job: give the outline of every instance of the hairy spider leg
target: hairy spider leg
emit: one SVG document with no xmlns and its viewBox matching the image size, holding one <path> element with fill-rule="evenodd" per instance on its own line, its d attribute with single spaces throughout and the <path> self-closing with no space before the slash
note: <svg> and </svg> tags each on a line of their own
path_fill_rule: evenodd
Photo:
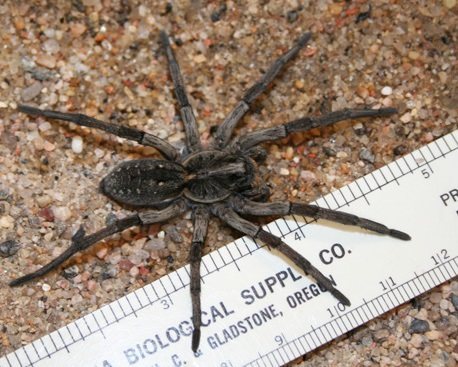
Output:
<svg viewBox="0 0 458 367">
<path fill-rule="evenodd" d="M 80 227 L 73 237 L 70 247 L 53 260 L 36 271 L 25 275 L 10 282 L 9 286 L 18 286 L 33 279 L 43 276 L 63 263 L 72 256 L 77 253 L 84 250 L 109 236 L 123 231 L 128 228 L 139 225 L 145 225 L 164 221 L 174 217 L 185 211 L 185 205 L 181 202 L 177 202 L 162 210 L 140 213 L 117 220 L 112 224 L 86 237 L 84 229 Z"/>
<path fill-rule="evenodd" d="M 189 102 L 184 84 L 179 65 L 176 59 L 173 51 L 171 47 L 168 35 L 164 31 L 160 31 L 160 38 L 166 54 L 169 66 L 170 73 L 173 81 L 175 94 L 178 101 L 181 116 L 185 130 L 187 147 L 191 153 L 202 149 L 196 120 L 191 106 Z"/>
<path fill-rule="evenodd" d="M 332 112 L 324 116 L 314 117 L 306 117 L 295 120 L 276 126 L 269 128 L 256 130 L 241 137 L 233 139 L 233 144 L 236 144 L 242 151 L 246 151 L 251 148 L 263 142 L 275 140 L 283 138 L 292 133 L 299 132 L 303 132 L 314 128 L 327 126 L 344 120 L 351 119 L 369 117 L 382 117 L 391 115 L 397 113 L 396 108 L 383 108 L 379 109 L 345 109 Z"/>
<path fill-rule="evenodd" d="M 309 31 L 300 37 L 294 46 L 277 59 L 274 62 L 262 77 L 252 86 L 247 90 L 241 100 L 229 114 L 218 128 L 215 135 L 215 143 L 217 148 L 223 148 L 229 141 L 233 131 L 237 124 L 239 122 L 249 109 L 251 104 L 259 95 L 263 93 L 288 62 L 296 56 L 299 52 L 307 43 L 310 39 L 312 34 Z"/>
<path fill-rule="evenodd" d="M 101 121 L 97 119 L 78 113 L 67 113 L 50 110 L 45 110 L 26 105 L 19 105 L 18 110 L 26 114 L 34 116 L 40 116 L 53 119 L 68 121 L 76 124 L 82 126 L 99 129 L 120 137 L 130 140 L 135 141 L 141 145 L 154 147 L 160 152 L 169 160 L 174 160 L 178 157 L 178 152 L 175 147 L 174 147 L 166 141 L 160 138 L 137 129 L 126 126 Z"/>
<path fill-rule="evenodd" d="M 378 233 L 406 241 L 412 239 L 409 235 L 399 230 L 391 229 L 380 223 L 364 218 L 349 213 L 318 207 L 320 206 L 291 202 L 272 202 L 266 203 L 256 202 L 239 197 L 230 202 L 232 207 L 237 213 L 258 216 L 271 216 L 300 215 L 317 219 L 323 219 L 346 225 L 352 225 Z"/>
<path fill-rule="evenodd" d="M 270 247 L 276 249 L 283 254 L 299 267 L 304 273 L 313 277 L 317 282 L 320 285 L 330 292 L 335 298 L 345 305 L 349 305 L 351 304 L 348 298 L 335 288 L 331 281 L 325 276 L 305 258 L 300 254 L 285 243 L 278 237 L 264 230 L 258 225 L 252 223 L 241 217 L 233 210 L 224 204 L 213 204 L 212 209 L 213 213 L 230 226 L 239 231 L 256 239 L 258 239 L 265 243 Z"/>
<path fill-rule="evenodd" d="M 194 330 L 193 328 L 192 343 L 192 349 L 195 353 L 200 343 L 201 331 L 201 286 L 200 269 L 202 254 L 202 248 L 204 244 L 208 226 L 209 218 L 209 210 L 203 206 L 199 206 L 194 209 L 192 214 L 193 218 L 193 233 L 192 242 L 190 250 L 190 289 L 192 304 L 192 319 Z"/>
</svg>

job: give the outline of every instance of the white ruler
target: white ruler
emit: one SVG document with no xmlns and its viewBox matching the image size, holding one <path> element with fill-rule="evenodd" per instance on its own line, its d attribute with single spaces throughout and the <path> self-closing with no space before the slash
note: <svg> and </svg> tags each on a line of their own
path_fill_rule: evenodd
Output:
<svg viewBox="0 0 458 367">
<path fill-rule="evenodd" d="M 339 303 L 327 292 L 323 292 L 290 262 L 244 237 L 206 256 L 202 264 L 203 283 L 202 302 L 204 324 L 200 349 L 195 356 L 191 351 L 191 308 L 188 267 L 182 268 L 0 359 L 0 367 L 33 366 L 149 367 L 172 366 L 279 366 L 304 354 L 453 277 L 458 273 L 458 130 L 316 201 L 319 206 L 337 208 L 375 220 L 410 234 L 413 240 L 405 242 L 354 228 L 323 222 L 306 225 L 303 218 L 281 219 L 267 226 L 271 232 L 284 236 L 286 242 L 303 254 L 327 275 L 331 275 L 340 290 L 351 300 L 352 306 L 346 307 Z"/>
</svg>

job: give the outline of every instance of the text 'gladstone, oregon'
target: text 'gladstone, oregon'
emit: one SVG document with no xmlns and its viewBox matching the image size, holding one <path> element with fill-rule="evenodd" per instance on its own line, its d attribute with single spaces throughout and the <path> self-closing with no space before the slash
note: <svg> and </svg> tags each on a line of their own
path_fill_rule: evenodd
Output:
<svg viewBox="0 0 458 367">
<path fill-rule="evenodd" d="M 315 283 L 311 283 L 307 278 L 299 274 L 289 267 L 261 280 L 240 291 L 241 300 L 247 306 L 255 305 L 258 300 L 266 299 L 277 291 L 302 279 L 295 291 L 287 295 L 280 307 L 277 299 L 275 304 L 268 304 L 254 311 L 244 308 L 243 313 L 239 312 L 226 300 L 213 305 L 208 309 L 202 311 L 202 326 L 206 328 L 211 325 L 216 326 L 221 320 L 230 318 L 231 322 L 220 329 L 213 327 L 213 331 L 205 340 L 208 347 L 216 349 L 263 325 L 268 323 L 275 319 L 283 316 L 282 308 L 286 306 L 291 309 L 297 308 L 302 304 L 311 300 L 327 290 Z M 139 343 L 123 350 L 124 355 L 130 366 L 153 355 L 159 351 L 166 349 L 183 340 L 192 337 L 192 323 L 190 318 L 182 321 L 150 336 Z M 204 343 L 196 354 L 201 355 L 206 348 Z M 331 281 L 336 285 L 334 279 L 330 276 Z"/>
</svg>

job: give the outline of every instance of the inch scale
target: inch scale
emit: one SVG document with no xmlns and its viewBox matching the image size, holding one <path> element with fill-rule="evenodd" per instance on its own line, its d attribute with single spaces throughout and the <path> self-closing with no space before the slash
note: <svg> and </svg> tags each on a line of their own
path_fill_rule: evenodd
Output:
<svg viewBox="0 0 458 367">
<path fill-rule="evenodd" d="M 331 277 L 338 287 L 353 303 L 346 308 L 289 262 L 246 236 L 204 257 L 202 263 L 202 298 L 203 322 L 201 346 L 195 355 L 191 350 L 191 308 L 188 265 L 63 327 L 0 359 L 0 367 L 82 366 L 107 367 L 217 366 L 222 367 L 251 366 L 280 366 L 320 346 L 362 324 L 458 275 L 458 134 L 457 130 L 387 165 L 316 201 L 317 205 L 333 209 L 342 208 L 346 211 L 375 220 L 410 234 L 413 240 L 406 242 L 346 226 L 334 224 L 325 221 L 306 223 L 303 218 L 288 217 L 271 223 L 266 227 L 303 254 L 326 275 Z"/>
</svg>

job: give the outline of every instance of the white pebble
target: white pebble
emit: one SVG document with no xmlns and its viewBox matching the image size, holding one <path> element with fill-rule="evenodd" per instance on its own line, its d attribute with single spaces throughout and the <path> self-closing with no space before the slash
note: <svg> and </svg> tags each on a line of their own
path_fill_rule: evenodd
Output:
<svg viewBox="0 0 458 367">
<path fill-rule="evenodd" d="M 0 227 L 9 229 L 13 228 L 14 224 L 14 220 L 12 216 L 6 215 L 7 216 L 2 216 L 0 219 Z"/>
<path fill-rule="evenodd" d="M 286 176 L 290 174 L 289 170 L 285 168 L 280 168 L 280 175 Z"/>
<path fill-rule="evenodd" d="M 51 287 L 49 284 L 45 283 L 42 285 L 42 289 L 45 293 L 46 292 L 50 291 Z"/>
<path fill-rule="evenodd" d="M 53 207 L 52 210 L 55 218 L 60 221 L 64 221 L 68 220 L 71 216 L 71 212 L 67 207 L 63 206 L 56 206 L 58 207 Z"/>
<path fill-rule="evenodd" d="M 393 91 L 391 87 L 387 86 L 386 86 L 382 88 L 381 93 L 382 95 L 386 96 L 391 95 Z"/>
<path fill-rule="evenodd" d="M 71 145 L 72 150 L 77 154 L 78 154 L 82 153 L 83 149 L 83 141 L 81 137 L 80 136 L 76 136 L 74 137 L 73 137 Z"/>
</svg>

